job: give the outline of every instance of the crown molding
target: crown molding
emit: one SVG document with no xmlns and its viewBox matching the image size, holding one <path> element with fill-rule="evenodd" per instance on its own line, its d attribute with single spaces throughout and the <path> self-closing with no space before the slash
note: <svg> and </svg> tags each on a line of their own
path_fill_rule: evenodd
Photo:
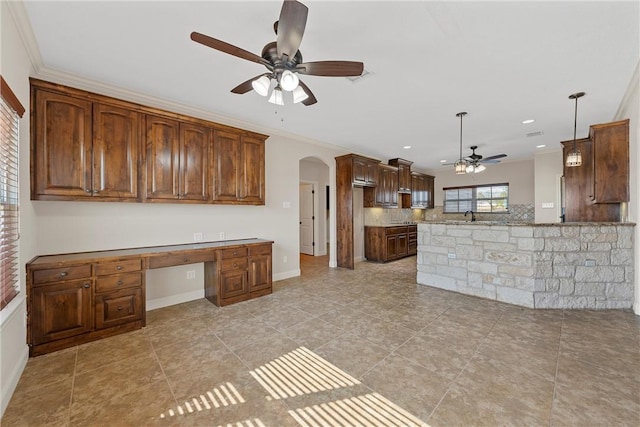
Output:
<svg viewBox="0 0 640 427">
<path fill-rule="evenodd" d="M 640 59 L 636 65 L 636 66 L 626 90 L 613 119 L 614 121 L 621 120 L 628 118 L 628 110 L 630 107 L 631 99 L 635 96 L 637 96 L 638 88 L 640 81 Z"/>
</svg>

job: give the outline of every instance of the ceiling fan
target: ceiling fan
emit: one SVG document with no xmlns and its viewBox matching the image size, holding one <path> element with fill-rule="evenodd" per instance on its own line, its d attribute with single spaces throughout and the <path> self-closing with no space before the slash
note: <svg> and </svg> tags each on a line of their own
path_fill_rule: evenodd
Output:
<svg viewBox="0 0 640 427">
<path fill-rule="evenodd" d="M 470 146 L 472 153 L 471 155 L 464 157 L 463 161 L 466 165 L 465 170 L 466 173 L 478 173 L 483 171 L 487 168 L 482 164 L 496 164 L 501 162 L 498 160 L 507 156 L 506 154 L 499 154 L 487 157 L 483 157 L 482 155 L 476 153 L 475 151 L 479 146 Z M 453 165 L 457 163 L 444 163 L 441 165 Z"/>
<path fill-rule="evenodd" d="M 315 104 L 317 100 L 307 85 L 299 79 L 297 74 L 334 77 L 342 77 L 361 76 L 364 66 L 362 62 L 328 60 L 330 61 L 304 62 L 299 48 L 305 29 L 308 12 L 308 8 L 303 4 L 294 0 L 285 0 L 282 6 L 279 20 L 274 23 L 274 30 L 277 36 L 277 40 L 266 44 L 260 56 L 225 42 L 197 32 L 191 32 L 191 39 L 196 42 L 228 54 L 263 65 L 270 71 L 254 77 L 240 84 L 231 90 L 232 93 L 243 94 L 253 89 L 262 96 L 267 96 L 272 86 L 269 102 L 279 105 L 284 105 L 283 92 L 292 92 L 294 104 L 300 102 L 307 106 Z"/>
</svg>

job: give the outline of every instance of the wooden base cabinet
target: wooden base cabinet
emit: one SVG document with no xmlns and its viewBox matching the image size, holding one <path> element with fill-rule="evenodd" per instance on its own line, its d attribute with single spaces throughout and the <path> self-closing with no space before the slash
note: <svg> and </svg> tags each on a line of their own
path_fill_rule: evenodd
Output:
<svg viewBox="0 0 640 427">
<path fill-rule="evenodd" d="M 417 225 L 393 226 L 365 226 L 365 258 L 370 261 L 385 262 L 416 254 L 417 249 Z"/>
<path fill-rule="evenodd" d="M 30 355 L 35 356 L 125 332 L 136 330 L 144 326 L 146 321 L 145 294 L 145 270 L 198 263 L 205 263 L 205 297 L 217 305 L 226 305 L 272 293 L 272 241 L 260 239 L 241 239 L 227 242 L 205 242 L 201 243 L 66 254 L 38 256 L 26 264 L 27 322 L 27 342 L 30 348 Z"/>
</svg>

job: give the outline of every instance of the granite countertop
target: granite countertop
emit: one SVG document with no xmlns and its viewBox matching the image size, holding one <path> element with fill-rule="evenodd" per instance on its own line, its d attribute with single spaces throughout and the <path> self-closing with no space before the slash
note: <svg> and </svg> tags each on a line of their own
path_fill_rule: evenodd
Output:
<svg viewBox="0 0 640 427">
<path fill-rule="evenodd" d="M 469 221 L 453 220 L 435 220 L 433 221 L 421 221 L 417 224 L 433 224 L 456 225 L 483 225 L 492 226 L 490 225 L 499 226 L 534 226 L 538 227 L 551 226 L 634 226 L 637 224 L 630 222 L 576 222 L 554 223 L 540 223 L 497 221 L 477 221 L 473 222 Z"/>
</svg>

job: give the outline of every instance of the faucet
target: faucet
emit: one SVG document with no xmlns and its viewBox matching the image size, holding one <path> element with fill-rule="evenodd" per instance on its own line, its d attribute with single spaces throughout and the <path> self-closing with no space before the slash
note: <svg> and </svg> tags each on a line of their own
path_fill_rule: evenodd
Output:
<svg viewBox="0 0 640 427">
<path fill-rule="evenodd" d="M 466 217 L 468 213 L 471 213 L 471 222 L 475 222 L 476 220 L 475 213 L 471 210 L 469 210 L 465 212 L 464 215 Z"/>
</svg>

